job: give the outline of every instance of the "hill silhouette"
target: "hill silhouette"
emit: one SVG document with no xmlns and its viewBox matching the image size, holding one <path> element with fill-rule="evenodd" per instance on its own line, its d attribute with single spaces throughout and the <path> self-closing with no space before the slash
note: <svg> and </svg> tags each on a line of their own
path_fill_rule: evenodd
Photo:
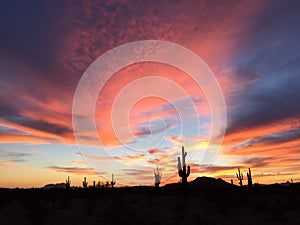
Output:
<svg viewBox="0 0 300 225">
<path fill-rule="evenodd" d="M 228 183 L 220 178 L 215 178 L 203 176 L 204 177 L 198 177 L 189 183 L 189 188 L 229 188 L 233 186 L 229 183 Z M 171 184 L 166 184 L 164 187 L 168 188 L 173 187 L 171 188 L 179 187 L 182 185 L 179 183 L 173 183 Z"/>
<path fill-rule="evenodd" d="M 197 177 L 196 179 L 189 183 L 191 187 L 208 188 L 229 188 L 233 186 L 229 183 L 220 178 L 205 177 Z"/>
</svg>

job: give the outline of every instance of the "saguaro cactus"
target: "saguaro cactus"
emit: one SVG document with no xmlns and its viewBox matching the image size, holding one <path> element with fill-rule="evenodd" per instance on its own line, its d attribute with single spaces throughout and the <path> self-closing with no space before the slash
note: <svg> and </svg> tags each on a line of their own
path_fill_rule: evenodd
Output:
<svg viewBox="0 0 300 225">
<path fill-rule="evenodd" d="M 249 167 L 247 174 L 248 183 L 248 187 L 250 188 L 254 187 L 252 185 L 252 179 L 251 170 Z"/>
<path fill-rule="evenodd" d="M 157 168 L 158 169 L 154 170 L 155 182 L 155 187 L 158 188 L 159 187 L 162 176 L 162 171 L 160 170 L 159 169 L 157 164 Z"/>
<path fill-rule="evenodd" d="M 184 147 L 182 145 L 182 162 L 181 164 L 180 157 L 178 157 L 178 173 L 181 178 L 182 185 L 183 187 L 183 192 L 186 199 L 187 197 L 187 178 L 190 174 L 190 167 L 189 165 L 186 169 L 186 165 L 185 158 L 187 154 L 188 153 L 184 151 Z"/>
<path fill-rule="evenodd" d="M 70 189 L 70 187 L 71 181 L 69 175 L 68 178 L 66 180 L 66 189 Z"/>
<path fill-rule="evenodd" d="M 82 183 L 84 188 L 87 188 L 88 184 L 87 180 L 86 182 L 86 177 L 84 177 L 84 179 Z"/>
<path fill-rule="evenodd" d="M 112 174 L 111 187 L 113 188 L 116 183 L 116 179 L 114 179 L 114 174 Z"/>
<path fill-rule="evenodd" d="M 97 189 L 101 188 L 101 184 L 99 180 L 96 185 L 96 188 L 99 188 Z"/>
<path fill-rule="evenodd" d="M 238 173 L 236 173 L 237 178 L 239 181 L 240 186 L 242 186 L 243 175 L 240 171 L 240 168 L 238 168 Z"/>
</svg>

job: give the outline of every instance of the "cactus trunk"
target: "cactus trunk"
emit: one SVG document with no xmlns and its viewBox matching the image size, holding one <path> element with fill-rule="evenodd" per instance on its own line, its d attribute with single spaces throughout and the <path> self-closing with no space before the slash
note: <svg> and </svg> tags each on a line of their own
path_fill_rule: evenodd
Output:
<svg viewBox="0 0 300 225">
<path fill-rule="evenodd" d="M 84 177 L 84 179 L 82 183 L 83 184 L 83 188 L 87 188 L 88 184 L 87 180 L 86 182 L 86 177 Z"/>
<path fill-rule="evenodd" d="M 66 189 L 70 189 L 70 187 L 71 181 L 69 175 L 68 178 L 66 181 Z"/>
<path fill-rule="evenodd" d="M 248 184 L 248 188 L 252 188 L 253 187 L 252 182 L 252 177 L 251 170 L 249 167 L 249 170 L 247 174 Z"/>
<path fill-rule="evenodd" d="M 113 188 L 116 183 L 116 180 L 114 178 L 114 174 L 112 174 L 111 187 Z"/>
<path fill-rule="evenodd" d="M 237 178 L 239 181 L 240 186 L 244 185 L 242 183 L 243 178 L 243 174 L 240 172 L 240 168 L 238 168 L 238 173 L 236 173 Z"/>
<path fill-rule="evenodd" d="M 190 166 L 186 167 L 186 163 L 185 158 L 187 154 L 188 153 L 184 151 L 184 147 L 182 147 L 182 164 L 180 161 L 180 157 L 178 157 L 178 173 L 181 178 L 182 181 L 183 193 L 186 200 L 188 198 L 187 187 L 187 179 L 190 174 Z"/>
<path fill-rule="evenodd" d="M 160 183 L 162 175 L 162 171 L 160 169 L 159 171 L 158 165 L 156 170 L 154 170 L 155 182 L 155 187 L 158 188 L 159 188 Z"/>
</svg>

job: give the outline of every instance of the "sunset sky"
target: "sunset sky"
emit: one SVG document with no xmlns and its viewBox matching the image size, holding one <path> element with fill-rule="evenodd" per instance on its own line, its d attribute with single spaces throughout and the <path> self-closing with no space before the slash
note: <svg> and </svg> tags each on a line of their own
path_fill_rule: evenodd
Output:
<svg viewBox="0 0 300 225">
<path fill-rule="evenodd" d="M 190 181 L 199 176 L 210 176 L 238 183 L 235 174 L 239 166 L 244 174 L 250 166 L 252 170 L 253 182 L 264 183 L 284 182 L 291 179 L 300 183 L 300 2 L 279 0 L 269 1 L 212 0 L 186 1 L 87 1 L 1 1 L 0 13 L 0 187 L 41 187 L 49 183 L 62 183 L 69 175 L 74 186 L 80 186 L 84 176 L 90 184 L 94 180 L 103 182 L 114 174 L 118 185 L 154 185 L 153 171 L 158 164 L 163 172 L 162 184 L 178 182 L 177 161 L 182 145 L 186 146 L 188 163 L 191 167 Z M 208 144 L 211 125 L 211 104 L 204 91 L 183 71 L 172 66 L 154 62 L 136 63 L 118 71 L 109 79 L 99 94 L 95 108 L 95 123 L 99 140 L 95 140 L 87 126 L 80 136 L 80 140 L 75 139 L 72 121 L 72 109 L 76 89 L 87 68 L 99 57 L 110 50 L 127 43 L 142 40 L 156 40 L 172 42 L 182 46 L 197 54 L 207 65 L 215 76 L 224 95 L 227 113 L 226 133 L 217 158 L 210 162 L 200 161 L 207 148 L 215 148 L 214 144 Z M 181 132 L 182 123 L 190 128 L 185 134 Z M 195 122 L 199 118 L 199 134 L 195 133 Z M 150 96 L 151 91 L 159 92 L 158 97 Z M 194 108 L 188 104 L 192 100 Z M 79 140 L 82 146 L 76 145 Z"/>
</svg>

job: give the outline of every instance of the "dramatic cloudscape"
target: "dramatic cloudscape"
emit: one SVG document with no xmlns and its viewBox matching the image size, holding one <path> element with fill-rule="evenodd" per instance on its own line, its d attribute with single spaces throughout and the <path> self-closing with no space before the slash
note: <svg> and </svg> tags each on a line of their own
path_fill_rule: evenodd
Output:
<svg viewBox="0 0 300 225">
<path fill-rule="evenodd" d="M 288 180 L 300 181 L 300 25 L 300 2 L 279 0 L 265 1 L 212 0 L 186 1 L 97 1 L 80 0 L 74 1 L 3 1 L 0 8 L 0 166 L 1 173 L 0 187 L 41 187 L 48 183 L 61 183 L 70 175 L 73 185 L 79 186 L 85 176 L 90 184 L 94 180 L 103 182 L 114 174 L 118 185 L 154 185 L 153 171 L 158 164 L 163 172 L 162 183 L 178 182 L 177 160 L 183 144 L 188 152 L 187 162 L 191 165 L 192 173 L 189 180 L 199 176 L 210 176 L 237 183 L 235 172 L 239 166 L 243 172 L 252 167 L 253 182 L 264 183 L 284 182 Z M 206 150 L 217 148 L 217 143 L 209 143 L 210 131 L 212 124 L 210 103 L 205 92 L 183 71 L 172 66 L 156 62 L 148 62 L 132 64 L 116 72 L 107 82 L 97 97 L 94 113 L 97 139 L 88 124 L 82 124 L 83 131 L 74 138 L 72 109 L 76 88 L 88 67 L 100 56 L 114 48 L 127 43 L 142 40 L 156 40 L 172 42 L 191 50 L 205 62 L 217 79 L 224 96 L 227 112 L 226 132 L 217 157 L 210 162 L 202 161 Z M 191 129 L 183 133 L 181 128 L 183 124 Z M 199 132 L 194 133 L 196 125 Z M 138 48 L 134 54 L 139 54 Z M 74 115 L 78 118 L 83 115 Z"/>
</svg>

